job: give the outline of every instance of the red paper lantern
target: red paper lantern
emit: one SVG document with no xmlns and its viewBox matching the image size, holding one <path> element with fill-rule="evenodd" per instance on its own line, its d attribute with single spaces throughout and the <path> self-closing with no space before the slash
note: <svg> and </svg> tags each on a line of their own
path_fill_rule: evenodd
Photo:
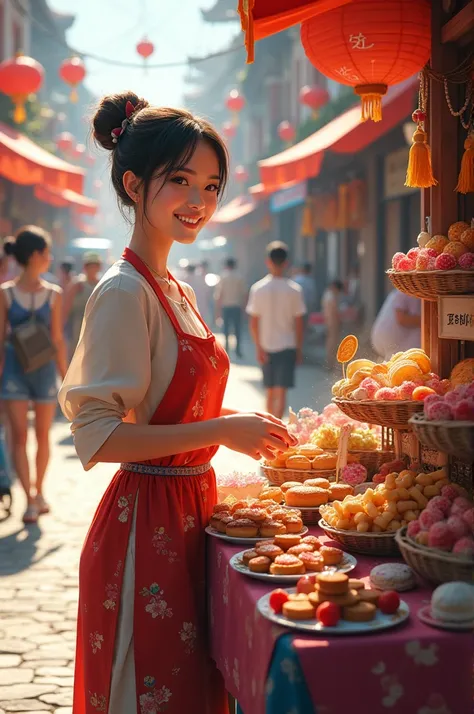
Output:
<svg viewBox="0 0 474 714">
<path fill-rule="evenodd" d="M 353 0 L 348 4 L 303 22 L 301 28 L 301 39 L 306 55 L 313 65 L 328 78 L 353 87 L 362 100 L 362 120 L 372 119 L 378 122 L 382 116 L 382 96 L 386 94 L 388 86 L 399 83 L 417 74 L 429 59 L 431 47 L 431 3 L 427 0 Z"/>
<path fill-rule="evenodd" d="M 73 148 L 72 153 L 72 157 L 77 160 L 78 160 L 82 159 L 85 155 L 86 151 L 86 148 L 84 144 L 78 144 Z"/>
<path fill-rule="evenodd" d="M 306 85 L 300 90 L 299 97 L 300 103 L 309 107 L 315 116 L 317 114 L 318 110 L 328 102 L 330 97 L 329 92 L 324 88 L 317 86 L 310 86 Z"/>
<path fill-rule="evenodd" d="M 238 123 L 238 114 L 241 112 L 245 105 L 245 98 L 241 95 L 237 89 L 232 89 L 229 93 L 225 102 L 226 106 L 233 115 L 233 122 L 236 126 Z"/>
<path fill-rule="evenodd" d="M 95 181 L 94 179 L 93 186 L 94 190 L 98 193 L 102 189 L 103 183 L 100 179 L 96 179 Z"/>
<path fill-rule="evenodd" d="M 234 123 L 230 121 L 225 121 L 222 127 L 222 132 L 224 136 L 227 140 L 230 140 L 235 137 L 236 133 L 236 128 Z"/>
<path fill-rule="evenodd" d="M 36 93 L 40 88 L 42 84 L 44 76 L 44 69 L 42 65 L 32 58 L 19 54 L 13 58 L 7 59 L 0 63 L 0 91 L 9 96 L 15 106 L 14 119 L 15 123 L 23 123 L 26 118 L 26 113 L 24 105 L 28 95 Z"/>
<path fill-rule="evenodd" d="M 75 140 L 72 134 L 68 132 L 62 132 L 56 139 L 56 145 L 58 149 L 65 153 L 70 152 L 74 145 Z"/>
<path fill-rule="evenodd" d="M 153 43 L 149 41 L 145 36 L 137 45 L 136 48 L 137 53 L 146 61 L 154 52 L 154 47 Z"/>
<path fill-rule="evenodd" d="M 296 133 L 294 126 L 290 122 L 286 121 L 282 121 L 278 126 L 278 134 L 281 140 L 287 142 L 292 142 L 295 137 Z"/>
<path fill-rule="evenodd" d="M 64 82 L 72 87 L 70 98 L 70 102 L 77 102 L 78 96 L 76 87 L 83 81 L 86 75 L 86 70 L 83 62 L 81 58 L 75 56 L 63 61 L 59 69 L 59 75 Z"/>
<path fill-rule="evenodd" d="M 236 180 L 241 183 L 245 183 L 249 180 L 249 175 L 247 170 L 244 166 L 240 165 L 235 168 L 234 175 Z"/>
</svg>

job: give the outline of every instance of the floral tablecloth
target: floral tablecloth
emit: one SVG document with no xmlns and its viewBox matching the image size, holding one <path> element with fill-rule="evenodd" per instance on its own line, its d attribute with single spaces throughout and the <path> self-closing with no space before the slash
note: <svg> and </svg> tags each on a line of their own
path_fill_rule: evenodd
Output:
<svg viewBox="0 0 474 714">
<path fill-rule="evenodd" d="M 211 651 L 219 669 L 223 673 L 228 691 L 238 700 L 244 714 L 338 714 L 345 711 L 354 714 L 469 714 L 472 710 L 472 662 L 474 651 L 474 641 L 471 633 L 456 633 L 430 628 L 419 621 L 415 613 L 430 599 L 430 587 L 423 586 L 403 595 L 411 610 L 410 620 L 399 627 L 382 633 L 360 636 L 323 638 L 294 633 L 274 625 L 256 611 L 256 602 L 271 587 L 236 572 L 228 565 L 232 555 L 244 548 L 230 545 L 216 538 L 208 537 L 209 594 Z M 359 565 L 351 575 L 365 579 L 373 566 L 386 560 L 357 556 Z"/>
</svg>

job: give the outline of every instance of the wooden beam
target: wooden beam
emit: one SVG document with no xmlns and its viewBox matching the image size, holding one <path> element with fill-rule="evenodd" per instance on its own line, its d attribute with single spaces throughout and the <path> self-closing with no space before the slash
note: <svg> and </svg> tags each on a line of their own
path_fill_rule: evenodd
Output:
<svg viewBox="0 0 474 714">
<path fill-rule="evenodd" d="M 467 5 L 458 12 L 447 22 L 442 26 L 442 43 L 455 42 L 459 40 L 465 35 L 474 30 L 474 0 L 470 0 Z"/>
</svg>

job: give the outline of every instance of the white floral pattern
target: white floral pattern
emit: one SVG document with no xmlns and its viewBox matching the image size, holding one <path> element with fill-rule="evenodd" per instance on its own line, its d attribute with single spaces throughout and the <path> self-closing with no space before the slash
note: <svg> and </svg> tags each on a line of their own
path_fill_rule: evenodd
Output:
<svg viewBox="0 0 474 714">
<path fill-rule="evenodd" d="M 99 695 L 96 693 L 89 692 L 89 699 L 91 706 L 99 712 L 106 712 L 107 701 L 105 695 Z"/>
<path fill-rule="evenodd" d="M 245 619 L 245 629 L 247 637 L 247 643 L 249 650 L 251 650 L 253 646 L 253 626 L 250 615 L 248 615 Z"/>
<path fill-rule="evenodd" d="M 238 691 L 240 688 L 240 680 L 239 667 L 239 663 L 237 659 L 235 657 L 234 662 L 233 670 L 232 674 L 234 683 Z"/>
<path fill-rule="evenodd" d="M 190 370 L 190 374 L 191 376 L 195 376 L 196 374 L 196 369 L 195 367 L 191 367 Z"/>
<path fill-rule="evenodd" d="M 92 549 L 94 553 L 94 554 L 98 552 L 99 548 L 99 543 L 96 541 L 95 540 L 92 544 Z"/>
<path fill-rule="evenodd" d="M 448 708 L 444 699 L 441 695 L 435 693 L 430 696 L 428 703 L 417 711 L 417 714 L 454 714 L 450 708 Z"/>
<path fill-rule="evenodd" d="M 119 521 L 123 523 L 127 522 L 130 514 L 130 508 L 132 504 L 133 499 L 133 495 L 131 493 L 128 497 L 122 496 L 118 499 L 118 507 L 121 509 L 118 518 Z"/>
<path fill-rule="evenodd" d="M 169 545 L 172 541 L 171 537 L 167 535 L 163 526 L 159 527 L 156 527 L 152 540 L 152 544 L 156 551 L 158 555 L 162 555 L 168 558 L 168 563 L 173 563 L 178 561 L 177 552 L 169 549 Z"/>
<path fill-rule="evenodd" d="M 121 572 L 123 564 L 123 561 L 120 559 L 117 564 L 116 571 L 115 569 L 114 577 L 118 578 Z"/>
<path fill-rule="evenodd" d="M 168 703 L 173 693 L 165 686 L 163 686 L 159 689 L 153 688 L 153 690 L 140 695 L 139 699 L 140 705 L 140 714 L 156 714 L 165 710 L 164 705 Z"/>
<path fill-rule="evenodd" d="M 438 652 L 438 646 L 434 643 L 423 648 L 419 640 L 416 640 L 406 643 L 405 650 L 408 656 L 412 658 L 417 665 L 434 666 L 438 661 L 437 650 Z"/>
<path fill-rule="evenodd" d="M 193 516 L 189 515 L 183 515 L 182 519 L 184 531 L 186 532 L 194 528 L 195 526 L 195 520 Z"/>
<path fill-rule="evenodd" d="M 180 341 L 179 339 L 179 345 L 181 346 L 181 350 L 184 352 L 188 351 L 191 352 L 193 351 L 193 348 L 190 343 L 189 340 L 185 339 L 181 339 Z"/>
<path fill-rule="evenodd" d="M 229 569 L 229 565 L 226 565 L 225 574 L 223 580 L 223 601 L 225 605 L 228 605 L 229 599 L 229 584 L 230 578 Z"/>
<path fill-rule="evenodd" d="M 207 480 L 203 480 L 201 483 L 202 500 L 205 502 L 207 501 L 207 490 L 210 488 L 209 483 Z"/>
<path fill-rule="evenodd" d="M 185 651 L 187 654 L 191 654 L 195 651 L 196 645 L 197 635 L 197 631 L 196 627 L 193 623 L 189 622 L 184 622 L 182 628 L 180 632 L 180 637 L 181 641 L 185 644 Z"/>
<path fill-rule="evenodd" d="M 213 356 L 209 356 L 209 360 L 212 366 L 216 371 L 218 363 L 217 358 Z"/>
<path fill-rule="evenodd" d="M 119 594 L 119 589 L 118 584 L 115 583 L 111 584 L 106 584 L 106 598 L 104 602 L 103 601 L 103 606 L 108 610 L 114 610 L 118 602 Z"/>
<path fill-rule="evenodd" d="M 97 632 L 90 633 L 89 640 L 92 650 L 93 654 L 96 654 L 98 650 L 101 650 L 104 639 L 103 635 Z"/>
<path fill-rule="evenodd" d="M 166 617 L 171 618 L 173 615 L 172 609 L 168 607 L 168 603 L 163 599 L 164 592 L 157 583 L 152 583 L 149 588 L 145 587 L 139 593 L 144 597 L 148 597 L 149 601 L 145 608 L 146 612 L 150 613 L 153 619 L 159 617 L 163 619 Z"/>
</svg>

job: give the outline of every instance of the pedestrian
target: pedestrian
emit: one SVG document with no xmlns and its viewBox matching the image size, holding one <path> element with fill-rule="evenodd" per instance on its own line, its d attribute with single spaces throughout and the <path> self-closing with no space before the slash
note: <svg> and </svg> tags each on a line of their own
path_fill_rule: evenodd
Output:
<svg viewBox="0 0 474 714">
<path fill-rule="evenodd" d="M 11 491 L 11 484 L 12 478 L 8 442 L 8 423 L 6 415 L 4 402 L 0 400 L 0 500 L 6 512 L 10 513 L 12 496 Z M 3 247 L 3 242 L 0 245 L 0 284 L 4 282 L 8 268 L 7 261 Z"/>
<path fill-rule="evenodd" d="M 250 332 L 256 347 L 258 362 L 262 365 L 263 381 L 266 392 L 267 411 L 279 418 L 283 417 L 286 406 L 286 394 L 288 389 L 294 387 L 295 364 L 301 364 L 304 329 L 303 319 L 306 312 L 302 288 L 293 281 L 286 278 L 285 273 L 288 267 L 289 247 L 284 243 L 276 241 L 267 245 L 267 258 L 266 262 L 269 274 L 251 287 L 246 311 L 250 317 Z"/>
<path fill-rule="evenodd" d="M 229 352 L 229 338 L 232 333 L 235 337 L 236 343 L 235 351 L 238 358 L 242 358 L 241 339 L 241 333 L 242 313 L 247 293 L 247 289 L 244 281 L 237 269 L 237 261 L 231 257 L 225 261 L 225 269 L 217 286 L 215 292 L 216 318 L 222 318 L 224 327 L 225 345 L 226 351 Z"/>
<path fill-rule="evenodd" d="M 193 243 L 216 209 L 228 175 L 228 158 L 224 143 L 210 124 L 184 110 L 152 107 L 131 92 L 103 97 L 92 121 L 96 141 L 111 153 L 111 180 L 122 206 L 132 209 L 133 229 L 129 248 L 103 278 L 88 302 L 81 337 L 60 394 L 61 407 L 72 423 L 76 451 L 87 470 L 99 462 L 120 463 L 120 467 L 100 503 L 86 539 L 81 556 L 78 634 L 73 713 L 83 714 L 98 710 L 115 714 L 135 714 L 166 709 L 167 714 L 224 714 L 228 708 L 222 677 L 208 655 L 207 643 L 205 557 L 205 532 L 216 498 L 216 481 L 210 462 L 220 443 L 258 459 L 295 442 L 281 421 L 257 414 L 238 414 L 221 408 L 230 364 L 226 354 L 200 317 L 191 288 L 176 281 L 166 266 L 172 244 L 187 245 Z"/>
<path fill-rule="evenodd" d="M 195 264 L 189 263 L 186 267 L 184 281 L 191 287 L 196 299 L 197 306 L 201 315 L 207 324 L 209 322 L 208 307 L 208 290 L 203 273 Z"/>
<path fill-rule="evenodd" d="M 312 264 L 307 262 L 302 265 L 296 272 L 293 278 L 294 282 L 301 286 L 308 316 L 315 306 L 316 296 L 315 282 L 312 273 Z"/>
<path fill-rule="evenodd" d="M 328 286 L 325 291 L 322 298 L 322 311 L 324 319 L 326 331 L 326 366 L 330 371 L 334 368 L 337 349 L 341 335 L 341 316 L 340 303 L 344 288 L 343 283 L 338 280 L 333 280 Z"/>
<path fill-rule="evenodd" d="M 394 353 L 421 346 L 421 300 L 393 289 L 386 298 L 377 316 L 372 328 L 371 335 L 372 345 L 377 354 L 385 360 L 389 360 Z"/>
<path fill-rule="evenodd" d="M 70 341 L 69 348 L 70 359 L 76 348 L 78 343 L 87 302 L 99 281 L 99 277 L 102 267 L 102 261 L 100 255 L 92 251 L 84 253 L 83 260 L 83 273 L 74 278 L 70 284 L 65 295 L 65 304 L 63 317 L 65 326 L 69 324 Z"/>
<path fill-rule="evenodd" d="M 74 261 L 70 258 L 68 258 L 59 264 L 58 271 L 58 282 L 64 293 L 66 292 L 72 283 L 74 278 Z"/>
<path fill-rule="evenodd" d="M 49 434 L 56 407 L 57 387 L 57 370 L 62 378 L 66 371 L 66 353 L 62 327 L 62 289 L 42 279 L 41 275 L 47 272 L 50 260 L 51 239 L 48 233 L 34 225 L 22 227 L 12 242 L 5 243 L 5 253 L 14 257 L 21 269 L 19 277 L 0 286 L 0 335 L 4 336 L 0 348 L 3 367 L 0 391 L 0 398 L 4 401 L 10 426 L 14 467 L 27 498 L 27 507 L 23 517 L 24 523 L 35 523 L 39 515 L 49 513 L 49 506 L 44 497 L 44 479 L 50 456 Z M 31 403 L 34 407 L 36 440 L 37 440 L 35 493 L 34 494 L 26 448 L 28 425 L 28 412 Z"/>
</svg>

